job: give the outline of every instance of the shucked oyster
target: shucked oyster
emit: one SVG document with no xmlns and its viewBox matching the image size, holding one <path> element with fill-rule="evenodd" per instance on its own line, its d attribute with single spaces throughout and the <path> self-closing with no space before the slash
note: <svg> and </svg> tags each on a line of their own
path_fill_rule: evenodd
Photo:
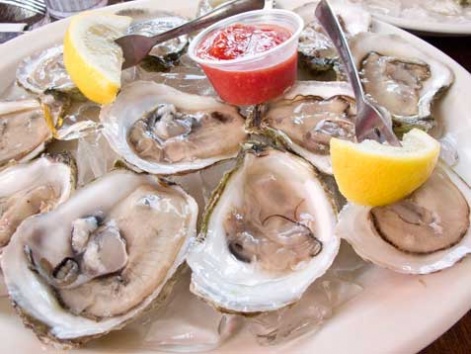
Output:
<svg viewBox="0 0 471 354">
<path fill-rule="evenodd" d="M 27 161 L 33 158 L 43 151 L 47 142 L 52 138 L 52 134 L 47 123 L 45 115 L 45 109 L 39 101 L 34 99 L 28 99 L 19 101 L 8 101 L 0 102 L 0 165 L 13 161 Z"/>
<path fill-rule="evenodd" d="M 63 45 L 55 46 L 34 54 L 22 60 L 18 66 L 17 71 L 17 80 L 23 87 L 35 93 L 42 93 L 48 90 L 54 90 L 68 92 L 76 88 L 65 68 L 63 61 Z"/>
<path fill-rule="evenodd" d="M 255 145 L 243 151 L 234 170 L 227 174 L 213 194 L 206 211 L 199 240 L 189 253 L 187 261 L 193 271 L 191 291 L 223 311 L 248 313 L 275 310 L 298 300 L 310 284 L 327 270 L 338 252 L 339 240 L 334 234 L 336 215 L 330 196 L 310 165 L 302 159 L 287 152 L 260 145 Z"/>
<path fill-rule="evenodd" d="M 391 113 L 395 130 L 401 132 L 406 131 L 415 126 L 427 130 L 434 126 L 435 122 L 431 114 L 431 108 L 435 98 L 453 83 L 453 74 L 449 68 L 429 55 L 417 49 L 397 35 L 389 35 L 370 33 L 361 33 L 354 37 L 350 43 L 351 50 L 363 84 L 364 89 L 369 99 L 374 103 L 385 108 Z"/>
<path fill-rule="evenodd" d="M 276 139 L 281 139 L 284 144 L 310 162 L 321 171 L 328 174 L 332 174 L 332 168 L 330 158 L 330 138 L 335 137 L 348 140 L 354 140 L 355 136 L 353 120 L 356 113 L 354 97 L 350 84 L 343 82 L 319 82 L 311 81 L 298 83 L 280 99 L 268 105 L 267 111 L 263 113 L 259 125 L 260 129 Z"/>
<path fill-rule="evenodd" d="M 300 35 L 298 47 L 299 59 L 301 64 L 314 74 L 318 74 L 334 70 L 336 77 L 343 77 L 340 66 L 341 66 L 338 54 L 332 42 L 315 16 L 315 10 L 318 4 L 318 0 L 317 2 L 308 3 L 294 10 L 297 13 L 302 17 L 306 25 Z M 347 40 L 359 33 L 368 31 L 371 24 L 371 15 L 358 6 L 342 4 L 339 6 L 332 5 L 347 38 Z"/>
<path fill-rule="evenodd" d="M 245 120 L 234 107 L 221 103 L 210 97 L 205 97 L 184 93 L 165 85 L 151 82 L 138 81 L 123 88 L 114 103 L 103 108 L 100 114 L 100 118 L 104 126 L 104 134 L 113 149 L 129 163 L 147 172 L 158 174 L 172 174 L 201 169 L 222 160 L 234 157 L 246 136 L 244 129 Z"/>
<path fill-rule="evenodd" d="M 426 183 L 404 200 L 389 205 L 373 208 L 348 204 L 340 213 L 336 233 L 349 242 L 360 256 L 376 264 L 402 273 L 423 274 L 437 271 L 451 266 L 471 252 L 470 210 L 471 194 L 468 186 L 456 175 L 451 170 L 438 167 Z"/>
<path fill-rule="evenodd" d="M 0 249 L 8 244 L 12 235 L 23 220 L 32 215 L 49 211 L 68 199 L 71 192 L 75 187 L 75 166 L 69 156 L 63 155 L 55 156 L 44 156 L 30 163 L 11 166 L 3 170 L 0 174 Z"/>
<path fill-rule="evenodd" d="M 81 189 L 70 199 L 51 212 L 29 218 L 22 223 L 5 249 L 1 263 L 10 298 L 28 326 L 32 328 L 44 342 L 59 342 L 64 345 L 75 345 L 121 327 L 145 309 L 155 300 L 169 291 L 164 287 L 183 261 L 190 238 L 195 235 L 197 206 L 193 199 L 176 186 L 170 186 L 149 175 L 140 175 L 124 170 L 110 173 Z"/>
<path fill-rule="evenodd" d="M 154 36 L 158 34 L 169 30 L 185 23 L 187 19 L 168 12 L 154 12 L 150 13 L 143 11 L 129 10 L 131 11 L 124 11 L 124 14 L 128 13 L 134 20 L 128 30 L 128 34 L 137 34 L 147 36 Z M 145 70 L 160 71 L 164 71 L 170 69 L 177 61 L 182 54 L 188 43 L 188 35 L 181 36 L 161 43 L 153 47 L 148 56 L 141 65 Z"/>
</svg>

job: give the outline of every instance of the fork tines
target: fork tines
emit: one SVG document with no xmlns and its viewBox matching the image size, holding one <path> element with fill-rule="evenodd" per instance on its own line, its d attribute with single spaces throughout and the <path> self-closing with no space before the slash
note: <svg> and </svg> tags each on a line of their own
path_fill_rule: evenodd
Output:
<svg viewBox="0 0 471 354">
<path fill-rule="evenodd" d="M 46 6 L 45 5 L 44 0 L 0 0 L 0 4 L 13 5 L 38 14 L 45 14 L 46 10 Z"/>
</svg>

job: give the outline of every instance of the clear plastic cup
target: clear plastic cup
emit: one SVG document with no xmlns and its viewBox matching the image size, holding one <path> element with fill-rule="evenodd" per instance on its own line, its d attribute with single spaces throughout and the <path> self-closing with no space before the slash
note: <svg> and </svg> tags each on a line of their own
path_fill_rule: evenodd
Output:
<svg viewBox="0 0 471 354">
<path fill-rule="evenodd" d="M 108 0 L 45 0 L 46 7 L 50 16 L 55 19 L 61 19 L 77 14 L 82 11 L 94 9 L 100 7 L 107 5 Z"/>
<path fill-rule="evenodd" d="M 201 66 L 216 91 L 223 100 L 229 103 L 239 105 L 248 105 L 262 103 L 278 96 L 295 83 L 297 68 L 297 51 L 298 39 L 303 26 L 303 19 L 293 12 L 285 10 L 269 10 L 265 9 L 243 13 L 221 21 L 211 26 L 197 35 L 191 43 L 188 52 L 190 57 Z M 198 56 L 198 50 L 205 39 L 226 28 L 236 24 L 262 26 L 273 26 L 273 28 L 282 28 L 289 31 L 291 35 L 286 41 L 262 53 L 244 55 L 235 59 L 208 59 Z"/>
</svg>

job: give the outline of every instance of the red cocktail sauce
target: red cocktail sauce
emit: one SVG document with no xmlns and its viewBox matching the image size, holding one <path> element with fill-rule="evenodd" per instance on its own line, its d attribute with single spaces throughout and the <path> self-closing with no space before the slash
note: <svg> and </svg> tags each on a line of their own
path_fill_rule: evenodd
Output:
<svg viewBox="0 0 471 354">
<path fill-rule="evenodd" d="M 297 64 L 297 52 L 287 59 L 279 63 L 254 70 L 244 68 L 242 63 L 240 70 L 225 70 L 205 65 L 201 65 L 212 84 L 222 99 L 232 104 L 245 105 L 261 103 L 280 95 L 293 84 L 296 78 Z M 251 56 L 268 51 L 286 41 L 291 37 L 292 33 L 284 27 L 273 25 L 255 25 L 235 24 L 214 32 L 203 40 L 196 50 L 196 54 L 199 58 L 220 61 L 232 60 Z"/>
</svg>

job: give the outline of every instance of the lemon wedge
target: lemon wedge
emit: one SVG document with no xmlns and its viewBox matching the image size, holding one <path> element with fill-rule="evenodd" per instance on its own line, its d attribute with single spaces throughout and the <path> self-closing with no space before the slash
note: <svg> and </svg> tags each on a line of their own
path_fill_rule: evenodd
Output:
<svg viewBox="0 0 471 354">
<path fill-rule="evenodd" d="M 413 129 L 404 135 L 401 148 L 387 145 L 371 140 L 366 140 L 360 143 L 355 143 L 333 138 L 330 144 L 333 172 L 340 191 L 348 201 L 363 205 L 376 206 L 390 204 L 403 198 L 422 185 L 430 176 L 437 162 L 440 150 L 440 143 L 426 133 L 418 129 Z"/>
<path fill-rule="evenodd" d="M 130 17 L 113 15 L 98 15 L 85 13 L 72 18 L 65 35 L 64 42 L 64 61 L 65 67 L 72 80 L 79 89 L 88 99 L 101 104 L 111 103 L 115 98 L 121 85 L 121 68 L 123 61 L 122 49 L 113 41 L 124 35 L 132 20 Z"/>
</svg>

